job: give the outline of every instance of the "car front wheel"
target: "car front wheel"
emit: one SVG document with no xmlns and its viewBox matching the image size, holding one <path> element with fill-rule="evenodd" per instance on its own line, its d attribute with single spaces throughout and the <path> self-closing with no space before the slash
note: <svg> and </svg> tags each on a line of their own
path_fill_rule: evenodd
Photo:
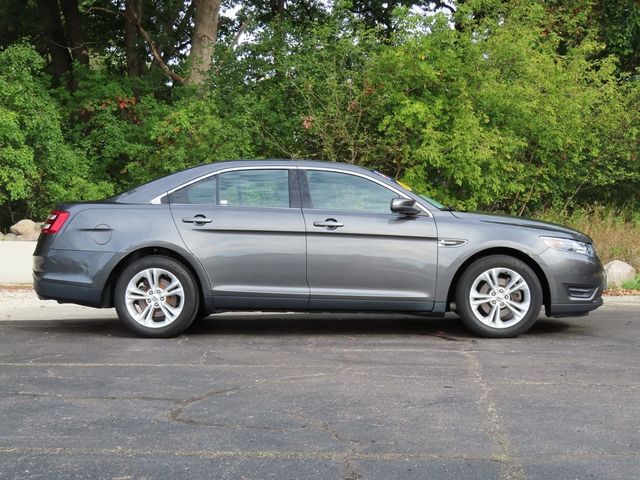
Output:
<svg viewBox="0 0 640 480">
<path fill-rule="evenodd" d="M 198 311 L 199 293 L 192 275 L 184 266 L 172 258 L 160 256 L 149 256 L 138 259 L 126 267 L 117 281 L 114 294 L 115 306 L 119 317 L 128 328 L 140 336 L 155 338 L 163 338 L 176 336 L 183 332 L 193 321 Z"/>
<path fill-rule="evenodd" d="M 529 330 L 539 315 L 542 302 L 542 289 L 537 276 L 527 264 L 513 257 L 502 255 L 494 255 L 479 259 L 468 267 L 460 277 L 456 290 L 456 305 L 458 312 L 466 326 L 477 334 L 486 337 L 514 337 Z"/>
</svg>

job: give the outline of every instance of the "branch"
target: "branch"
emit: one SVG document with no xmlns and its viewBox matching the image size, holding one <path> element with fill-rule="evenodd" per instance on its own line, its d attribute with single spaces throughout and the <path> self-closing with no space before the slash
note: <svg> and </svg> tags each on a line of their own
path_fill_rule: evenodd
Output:
<svg viewBox="0 0 640 480">
<path fill-rule="evenodd" d="M 134 24 L 137 28 L 141 35 L 148 45 L 156 62 L 163 72 L 173 80 L 179 83 L 183 83 L 185 82 L 184 78 L 180 76 L 170 69 L 164 61 L 155 44 L 146 30 L 139 24 Z"/>
<path fill-rule="evenodd" d="M 456 13 L 456 9 L 444 1 L 442 0 L 434 0 L 433 3 L 434 10 L 436 9 L 440 9 L 444 8 L 450 11 L 452 15 Z"/>
<path fill-rule="evenodd" d="M 231 44 L 231 48 L 234 49 L 238 44 L 242 36 L 245 32 L 248 26 L 248 20 L 243 20 L 240 26 L 239 30 L 235 36 Z"/>
<path fill-rule="evenodd" d="M 139 15 L 135 13 L 130 16 L 123 12 L 101 7 L 94 6 L 87 9 L 85 13 L 88 13 L 93 10 L 97 11 L 101 11 L 115 15 L 123 16 L 129 22 L 136 27 L 140 34 L 147 44 L 155 61 L 162 71 L 169 77 L 176 82 L 180 83 L 184 83 L 185 79 L 174 72 L 170 69 L 162 58 L 154 42 L 149 34 L 142 26 Z"/>
</svg>

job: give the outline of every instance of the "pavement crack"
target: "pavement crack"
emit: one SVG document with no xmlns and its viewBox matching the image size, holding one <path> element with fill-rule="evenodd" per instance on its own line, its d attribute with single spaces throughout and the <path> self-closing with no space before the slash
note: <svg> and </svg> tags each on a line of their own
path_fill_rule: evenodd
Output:
<svg viewBox="0 0 640 480">
<path fill-rule="evenodd" d="M 504 427 L 495 403 L 491 397 L 491 388 L 483 375 L 481 365 L 476 352 L 471 351 L 463 348 L 462 353 L 466 356 L 472 375 L 472 380 L 478 387 L 480 391 L 480 396 L 478 400 L 478 404 L 483 415 L 485 426 L 485 431 L 490 438 L 498 448 L 498 456 L 501 460 L 501 465 L 500 480 L 523 480 L 526 478 L 522 462 L 518 457 L 508 434 Z"/>
<path fill-rule="evenodd" d="M 454 342 L 471 342 L 471 340 L 470 339 L 460 338 L 451 337 L 443 334 L 444 333 L 437 332 L 439 333 L 420 333 L 420 335 L 424 336 L 428 336 L 438 338 L 449 341 Z"/>
<path fill-rule="evenodd" d="M 104 396 L 100 395 L 90 396 L 72 396 L 63 394 L 47 392 L 39 392 L 19 391 L 17 392 L 10 392 L 2 393 L 2 395 L 24 396 L 34 398 L 52 398 L 64 400 L 75 401 L 100 400 L 111 401 L 141 401 L 145 402 L 152 401 L 156 401 L 176 403 L 182 401 L 179 399 L 163 397 L 145 396 Z"/>
<path fill-rule="evenodd" d="M 249 386 L 241 386 L 237 387 L 211 391 L 198 396 L 179 401 L 177 405 L 170 409 L 168 416 L 170 420 L 179 423 L 192 426 L 212 427 L 221 428 L 243 430 L 273 431 L 280 432 L 297 429 L 298 428 L 275 427 L 264 425 L 250 425 L 237 423 L 221 422 L 202 420 L 197 420 L 188 416 L 185 412 L 186 409 L 199 402 L 215 396 L 232 394 L 251 387 Z"/>
<path fill-rule="evenodd" d="M 219 390 L 214 390 L 198 396 L 192 397 L 179 401 L 177 405 L 169 410 L 169 416 L 170 420 L 180 423 L 191 425 L 200 425 L 201 423 L 183 415 L 185 410 L 194 404 L 214 396 L 233 393 L 239 391 L 244 387 L 236 387 Z"/>
<path fill-rule="evenodd" d="M 371 442 L 358 439 L 354 439 L 348 438 L 341 434 L 336 428 L 326 421 L 311 419 L 298 414 L 295 418 L 314 428 L 327 433 L 336 441 L 344 444 L 347 448 L 345 452 L 340 455 L 336 455 L 336 460 L 339 460 L 342 464 L 343 469 L 342 480 L 358 480 L 364 477 L 358 471 L 354 463 L 358 458 L 363 457 L 362 451 L 363 445 Z"/>
<path fill-rule="evenodd" d="M 65 354 L 61 353 L 59 354 L 51 354 L 39 356 L 28 360 L 28 363 L 32 364 L 38 361 L 46 359 L 57 358 L 61 357 Z"/>
</svg>

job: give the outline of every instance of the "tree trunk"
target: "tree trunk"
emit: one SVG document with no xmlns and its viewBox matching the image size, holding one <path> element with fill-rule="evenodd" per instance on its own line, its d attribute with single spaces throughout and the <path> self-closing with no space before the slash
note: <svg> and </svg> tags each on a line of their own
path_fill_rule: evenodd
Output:
<svg viewBox="0 0 640 480">
<path fill-rule="evenodd" d="M 194 28 L 189 58 L 190 68 L 190 72 L 186 82 L 189 84 L 200 86 L 205 82 L 211 66 L 213 53 L 217 37 L 218 19 L 220 8 L 220 0 L 193 0 L 195 7 L 195 15 Z"/>
<path fill-rule="evenodd" d="M 127 67 L 127 72 L 129 77 L 134 77 L 141 76 L 144 71 L 144 62 L 140 57 L 140 49 L 138 39 L 138 30 L 136 24 L 132 22 L 132 19 L 139 18 L 140 14 L 137 0 L 125 0 L 124 33 L 126 55 Z"/>
<path fill-rule="evenodd" d="M 78 0 L 59 0 L 65 20 L 66 34 L 73 58 L 83 65 L 89 65 L 89 56 L 86 33 L 82 27 L 81 16 L 78 7 Z"/>
<path fill-rule="evenodd" d="M 285 0 L 271 0 L 271 9 L 273 16 L 278 16 L 282 17 L 284 15 L 285 11 Z"/>
<path fill-rule="evenodd" d="M 37 0 L 38 7 L 43 35 L 50 53 L 54 76 L 57 82 L 72 70 L 72 60 L 68 50 L 66 41 L 61 21 L 60 13 L 57 0 Z M 72 88 L 72 80 L 67 78 L 68 86 Z"/>
</svg>

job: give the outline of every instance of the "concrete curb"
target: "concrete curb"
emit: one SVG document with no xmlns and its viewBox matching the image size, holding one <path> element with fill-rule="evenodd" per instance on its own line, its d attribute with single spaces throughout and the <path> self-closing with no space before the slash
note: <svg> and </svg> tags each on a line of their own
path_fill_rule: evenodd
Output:
<svg viewBox="0 0 640 480">
<path fill-rule="evenodd" d="M 0 284 L 28 284 L 32 283 L 32 256 L 37 242 L 33 241 L 0 241 Z"/>
<path fill-rule="evenodd" d="M 603 296 L 605 304 L 626 303 L 640 303 L 640 295 L 625 295 L 621 296 Z"/>
</svg>

